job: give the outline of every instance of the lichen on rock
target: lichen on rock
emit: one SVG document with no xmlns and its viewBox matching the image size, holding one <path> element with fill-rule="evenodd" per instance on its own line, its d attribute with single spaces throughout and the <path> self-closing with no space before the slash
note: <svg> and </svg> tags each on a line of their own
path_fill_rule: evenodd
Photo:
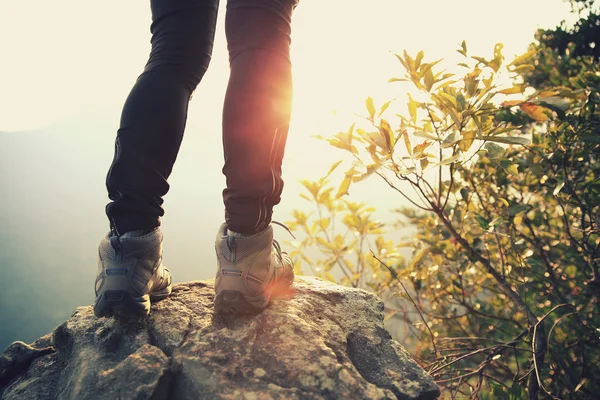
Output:
<svg viewBox="0 0 600 400">
<path fill-rule="evenodd" d="M 299 277 L 294 284 L 295 296 L 286 300 L 275 300 L 263 313 L 253 316 L 216 315 L 213 310 L 214 287 L 212 281 L 197 281 L 175 284 L 170 298 L 153 305 L 151 315 L 144 320 L 120 321 L 110 318 L 96 318 L 90 306 L 76 308 L 70 319 L 31 345 L 15 341 L 0 357 L 0 399 L 248 399 L 436 399 L 440 392 L 433 381 L 390 336 L 383 326 L 383 302 L 369 292 L 344 287 L 315 278 Z"/>
</svg>

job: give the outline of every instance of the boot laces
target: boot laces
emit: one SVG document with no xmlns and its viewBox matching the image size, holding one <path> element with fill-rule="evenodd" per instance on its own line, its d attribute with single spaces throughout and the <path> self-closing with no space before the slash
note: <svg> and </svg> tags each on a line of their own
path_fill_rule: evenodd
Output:
<svg viewBox="0 0 600 400">
<path fill-rule="evenodd" d="M 274 239 L 273 240 L 273 246 L 275 249 L 278 257 L 281 262 L 283 262 L 283 253 L 280 246 L 279 242 Z M 288 227 L 284 224 L 277 221 L 272 220 L 271 223 L 283 227 L 295 240 L 296 238 Z"/>
</svg>

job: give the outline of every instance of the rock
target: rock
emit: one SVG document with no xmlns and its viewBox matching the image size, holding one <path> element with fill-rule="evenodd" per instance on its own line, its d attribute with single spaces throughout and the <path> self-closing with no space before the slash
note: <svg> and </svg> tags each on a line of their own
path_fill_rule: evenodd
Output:
<svg viewBox="0 0 600 400">
<path fill-rule="evenodd" d="M 31 345 L 16 341 L 8 347 L 0 358 L 0 399 L 245 399 L 249 400 L 292 399 L 436 399 L 440 391 L 432 380 L 390 336 L 383 326 L 383 303 L 374 295 L 362 290 L 346 288 L 315 278 L 299 277 L 294 285 L 295 293 L 292 299 L 274 301 L 268 309 L 256 316 L 223 316 L 213 313 L 213 281 L 198 281 L 176 284 L 169 298 L 152 306 L 152 312 L 146 320 L 120 321 L 110 318 L 96 319 L 90 306 L 76 308 L 70 319 Z"/>
</svg>

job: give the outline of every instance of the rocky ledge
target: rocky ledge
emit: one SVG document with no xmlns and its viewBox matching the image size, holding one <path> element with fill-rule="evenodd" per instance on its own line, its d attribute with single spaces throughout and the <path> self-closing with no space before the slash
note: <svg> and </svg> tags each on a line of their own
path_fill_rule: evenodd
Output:
<svg viewBox="0 0 600 400">
<path fill-rule="evenodd" d="M 12 343 L 0 357 L 0 399 L 340 399 L 436 399 L 440 392 L 432 380 L 389 335 L 383 324 L 383 302 L 366 291 L 343 287 L 315 278 L 301 277 L 294 283 L 295 295 L 291 299 L 274 301 L 267 310 L 256 316 L 221 316 L 213 312 L 213 281 L 198 281 L 175 284 L 171 297 L 154 305 L 150 316 L 145 320 L 125 322 L 109 318 L 96 319 L 90 306 L 76 308 L 70 319 L 30 345 L 20 342 Z"/>
</svg>

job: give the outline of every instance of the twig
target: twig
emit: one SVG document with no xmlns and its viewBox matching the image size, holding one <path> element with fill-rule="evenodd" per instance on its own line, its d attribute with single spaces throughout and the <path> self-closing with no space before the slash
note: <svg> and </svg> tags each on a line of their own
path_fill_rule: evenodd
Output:
<svg viewBox="0 0 600 400">
<path fill-rule="evenodd" d="M 438 355 L 438 351 L 435 342 L 435 338 L 428 324 L 420 310 L 410 294 L 402 282 L 398 277 L 396 272 L 391 269 L 388 265 L 378 258 L 372 250 L 370 250 L 373 257 L 382 265 L 388 269 L 391 274 L 395 279 L 401 286 L 418 312 L 430 335 L 432 344 L 436 358 Z"/>
</svg>

